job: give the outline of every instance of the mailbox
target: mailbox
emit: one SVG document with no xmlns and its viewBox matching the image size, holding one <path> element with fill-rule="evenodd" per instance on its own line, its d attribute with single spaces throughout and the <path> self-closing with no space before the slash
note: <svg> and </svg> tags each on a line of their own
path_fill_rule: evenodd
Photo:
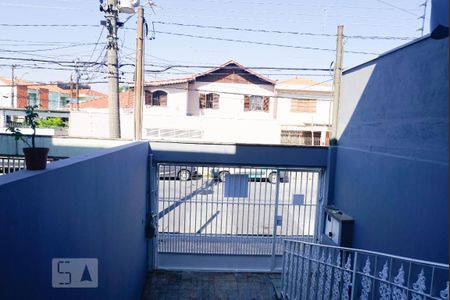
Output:
<svg viewBox="0 0 450 300">
<path fill-rule="evenodd" d="M 322 234 L 322 242 L 326 244 L 344 247 L 351 247 L 352 243 L 353 227 L 354 219 L 347 215 L 337 208 L 332 206 L 328 206 L 324 208 L 325 212 L 325 221 L 324 231 Z"/>
</svg>

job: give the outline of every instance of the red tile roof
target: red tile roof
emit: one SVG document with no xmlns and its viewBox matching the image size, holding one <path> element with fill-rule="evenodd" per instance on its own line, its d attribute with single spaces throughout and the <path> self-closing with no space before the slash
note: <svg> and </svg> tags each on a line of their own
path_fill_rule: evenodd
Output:
<svg viewBox="0 0 450 300">
<path fill-rule="evenodd" d="M 37 82 L 26 81 L 28 80 L 15 79 L 14 82 L 15 85 L 35 85 L 36 83 Z M 4 77 L 0 76 L 0 81 L 4 82 L 4 84 L 9 85 L 13 84 L 11 78 Z"/>
<path fill-rule="evenodd" d="M 99 109 L 104 108 L 108 108 L 108 105 L 109 99 L 107 96 L 103 97 L 91 100 L 85 101 L 79 103 L 79 107 L 80 109 L 87 108 L 97 108 Z M 124 92 L 120 93 L 119 97 L 120 103 L 120 108 L 133 108 L 134 98 L 134 92 L 132 91 L 126 91 L 128 92 Z M 70 107 L 69 103 L 66 107 Z"/>
<path fill-rule="evenodd" d="M 191 76 L 180 78 L 171 79 L 159 80 L 146 81 L 145 86 L 156 86 L 173 84 L 182 83 L 193 81 L 202 76 L 209 74 L 226 67 L 230 65 L 235 65 L 239 68 L 258 78 L 263 81 L 273 85 L 277 83 L 269 78 L 259 74 L 256 72 L 246 67 L 238 62 L 233 60 L 229 60 L 223 64 L 201 73 L 191 75 Z"/>
<path fill-rule="evenodd" d="M 107 97 L 107 95 L 98 91 L 91 89 L 80 89 L 79 91 L 80 95 L 83 95 L 93 97 L 99 98 L 100 97 Z"/>
</svg>

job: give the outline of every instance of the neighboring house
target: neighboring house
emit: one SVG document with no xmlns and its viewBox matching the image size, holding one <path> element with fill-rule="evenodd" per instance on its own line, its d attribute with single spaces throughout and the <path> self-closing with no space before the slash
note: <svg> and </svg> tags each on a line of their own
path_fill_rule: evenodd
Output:
<svg viewBox="0 0 450 300">
<path fill-rule="evenodd" d="M 279 120 L 281 127 L 281 144 L 314 145 L 328 145 L 330 132 L 332 101 L 332 89 L 330 84 L 322 83 L 298 77 L 277 83 L 276 88 L 278 99 L 277 119 Z"/>
<path fill-rule="evenodd" d="M 175 138 L 179 137 L 197 139 L 208 141 L 225 142 L 279 143 L 279 128 L 276 119 L 275 81 L 253 72 L 235 61 L 231 61 L 205 72 L 191 76 L 186 78 L 147 82 L 145 89 L 144 127 L 143 136 L 150 138 Z"/>
<path fill-rule="evenodd" d="M 190 140 L 216 142 L 278 144 L 313 144 L 312 136 L 316 137 L 315 145 L 325 145 L 327 133 L 329 129 L 329 110 L 331 94 L 331 86 L 323 85 L 298 78 L 278 84 L 274 81 L 252 71 L 235 61 L 230 61 L 222 65 L 202 73 L 182 78 L 150 81 L 146 82 L 143 113 L 143 138 L 171 140 Z M 81 112 L 71 112 L 71 135 L 103 137 L 108 137 L 107 97 L 80 104 Z M 129 97 L 131 92 L 121 93 L 121 129 L 123 138 L 133 138 L 133 97 Z M 289 139 L 285 137 L 286 130 L 290 134 Z"/>
<path fill-rule="evenodd" d="M 13 83 L 11 79 L 0 77 L 0 128 L 10 125 L 20 126 L 24 119 L 24 110 L 27 105 L 38 105 L 40 110 L 39 115 L 42 117 L 60 117 L 68 121 L 70 106 L 65 106 L 70 102 L 71 96 L 71 92 L 70 85 L 61 83 L 44 84 L 23 80 L 15 79 Z M 87 88 L 79 90 L 80 101 L 94 99 L 105 95 Z"/>
</svg>

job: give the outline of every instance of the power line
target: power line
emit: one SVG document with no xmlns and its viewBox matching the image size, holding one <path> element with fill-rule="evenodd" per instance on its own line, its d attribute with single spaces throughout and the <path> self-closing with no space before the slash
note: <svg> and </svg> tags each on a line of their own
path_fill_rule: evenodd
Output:
<svg viewBox="0 0 450 300">
<path fill-rule="evenodd" d="M 19 53 L 31 53 L 36 52 L 51 51 L 63 49 L 78 47 L 82 47 L 86 46 L 97 45 L 94 43 L 86 43 L 84 44 L 74 44 L 66 46 L 62 46 L 58 47 L 41 49 L 29 49 L 31 50 L 24 49 L 18 50 L 16 49 L 14 50 L 0 49 L 0 51 L 6 52 Z"/>
<path fill-rule="evenodd" d="M 238 0 L 237 2 L 240 4 L 262 5 L 285 6 L 296 7 L 300 7 L 315 8 L 321 8 L 319 9 L 328 8 L 346 8 L 355 9 L 378 10 L 388 10 L 388 8 L 373 7 L 361 6 L 335 5 L 320 5 L 322 4 L 316 5 L 312 4 L 289 2 L 281 1 L 277 2 L 269 1 L 246 1 Z M 237 1 L 225 0 L 204 0 L 201 2 L 218 3 L 225 4 L 230 4 L 234 5 Z"/>
<path fill-rule="evenodd" d="M 92 58 L 99 44 L 105 44 L 106 46 L 106 43 L 100 43 L 101 38 L 103 34 L 105 28 L 106 27 L 102 26 L 102 29 L 98 38 L 96 42 L 93 50 L 91 54 L 89 60 L 88 58 L 89 62 Z"/>
<path fill-rule="evenodd" d="M 35 62 L 50 63 L 57 64 L 63 66 L 68 66 L 63 64 L 70 64 L 69 66 L 75 67 L 75 62 L 73 61 L 67 61 L 59 60 L 61 61 L 53 60 L 47 60 L 37 59 L 27 58 L 7 57 L 0 57 L 0 60 L 9 60 L 22 61 Z M 101 63 L 89 61 L 81 61 L 79 63 L 84 64 L 97 65 Z"/>
<path fill-rule="evenodd" d="M 0 23 L 0 27 L 93 27 L 97 28 L 99 27 L 103 27 L 102 25 L 86 24 L 12 24 Z"/>
<path fill-rule="evenodd" d="M 397 6 L 385 1 L 381 0 L 374 0 L 376 1 L 383 4 L 396 9 L 404 12 L 410 15 L 412 15 L 416 17 L 418 17 L 420 16 L 408 10 Z"/>
<path fill-rule="evenodd" d="M 206 28 L 224 30 L 243 31 L 263 33 L 267 33 L 288 34 L 296 35 L 313 36 L 320 36 L 331 37 L 336 36 L 335 34 L 317 33 L 296 32 L 292 31 L 269 30 L 261 29 L 240 28 L 236 27 L 226 27 L 209 25 L 191 24 L 187 24 L 171 22 L 154 21 L 153 24 L 171 25 L 187 27 Z"/>
<path fill-rule="evenodd" d="M 244 31 L 249 32 L 263 33 L 286 34 L 304 36 L 315 36 L 332 37 L 336 37 L 336 34 L 306 32 L 286 31 L 277 30 L 257 29 L 248 28 L 230 27 L 217 26 L 211 25 L 189 24 L 172 22 L 154 21 L 153 24 L 171 25 L 178 26 L 187 27 L 204 28 L 220 30 Z M 408 40 L 415 39 L 415 37 L 406 37 L 384 36 L 369 36 L 354 35 L 350 36 L 344 36 L 348 38 L 359 39 L 373 39 L 402 40 Z"/>
<path fill-rule="evenodd" d="M 282 67 L 262 66 L 253 66 L 249 67 L 245 67 L 245 69 L 254 70 L 275 70 L 296 71 L 329 71 L 329 68 L 318 68 L 296 67 Z M 214 65 L 216 66 L 208 65 L 171 65 L 151 64 L 147 64 L 147 66 L 157 67 L 176 68 L 197 68 L 202 69 L 200 68 L 213 69 L 218 68 L 226 70 L 232 70 L 241 69 L 241 67 L 220 66 Z"/>
<path fill-rule="evenodd" d="M 258 73 L 259 75 L 270 76 L 301 76 L 310 77 L 308 76 L 315 77 L 329 77 L 329 74 L 323 74 L 303 73 Z M 164 72 L 164 74 L 181 75 L 192 75 L 192 73 L 187 71 L 183 72 L 184 71 L 180 71 L 178 72 Z M 231 74 L 229 73 L 216 73 L 215 71 L 214 75 L 224 76 L 229 75 Z M 240 73 L 238 72 L 237 75 L 248 75 L 244 72 Z"/>
<path fill-rule="evenodd" d="M 70 41 L 65 42 L 61 41 L 41 41 L 43 40 L 35 41 L 26 40 L 8 39 L 0 39 L 0 42 L 13 42 L 22 43 L 33 44 L 40 45 L 45 44 L 43 45 L 58 44 L 70 45 L 77 44 L 83 44 L 90 43 L 92 42 L 76 41 L 78 42 Z"/>
<path fill-rule="evenodd" d="M 160 31 L 154 31 L 157 33 L 162 34 L 179 36 L 186 37 L 201 39 L 215 40 L 222 41 L 241 43 L 269 46 L 298 49 L 309 50 L 326 51 L 331 52 L 335 52 L 335 49 L 327 48 L 312 47 L 302 46 L 298 46 L 282 44 L 270 43 L 244 40 L 236 39 L 221 38 L 217 37 L 205 36 L 186 34 L 170 32 Z M 360 54 L 369 55 L 380 55 L 377 53 L 367 52 L 346 50 L 346 53 Z"/>
</svg>

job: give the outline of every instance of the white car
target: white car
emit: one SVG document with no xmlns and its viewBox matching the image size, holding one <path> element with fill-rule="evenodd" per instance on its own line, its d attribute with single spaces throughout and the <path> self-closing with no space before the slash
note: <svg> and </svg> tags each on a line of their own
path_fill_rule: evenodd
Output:
<svg viewBox="0 0 450 300">
<path fill-rule="evenodd" d="M 228 174 L 244 174 L 249 176 L 249 180 L 264 180 L 274 184 L 277 182 L 277 170 L 273 169 L 261 168 L 242 168 L 238 167 L 234 168 L 225 168 L 227 167 L 219 168 L 215 167 L 212 172 L 213 174 L 213 178 L 221 182 L 225 181 L 225 176 Z M 289 182 L 289 177 L 287 171 L 280 171 L 280 182 Z"/>
</svg>

